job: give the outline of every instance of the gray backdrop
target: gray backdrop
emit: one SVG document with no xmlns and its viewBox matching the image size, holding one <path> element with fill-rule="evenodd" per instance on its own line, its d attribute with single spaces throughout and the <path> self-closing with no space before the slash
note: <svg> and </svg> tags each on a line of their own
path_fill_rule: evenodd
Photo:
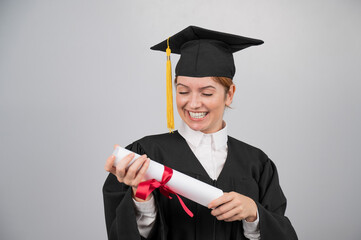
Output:
<svg viewBox="0 0 361 240">
<path fill-rule="evenodd" d="M 229 134 L 264 150 L 276 164 L 279 170 L 281 185 L 288 199 L 287 213 L 301 239 L 361 239 L 359 216 L 361 212 L 360 170 L 361 74 L 361 2 L 357 0 L 322 0 L 288 1 L 284 0 L 180 1 L 122 1 L 36 0 L 32 1 L 0 0 L 0 11 L 0 238 L 5 240 L 26 239 L 106 239 L 101 188 L 107 174 L 103 168 L 106 159 L 111 153 L 115 143 L 125 145 L 145 135 L 166 132 L 165 73 L 165 54 L 150 51 L 149 47 L 190 25 L 196 25 L 207 28 L 263 39 L 265 45 L 250 48 L 235 55 L 237 71 L 235 79 L 237 90 L 232 109 L 227 111 L 225 117 L 229 127 Z M 173 55 L 173 68 L 178 57 Z"/>
</svg>

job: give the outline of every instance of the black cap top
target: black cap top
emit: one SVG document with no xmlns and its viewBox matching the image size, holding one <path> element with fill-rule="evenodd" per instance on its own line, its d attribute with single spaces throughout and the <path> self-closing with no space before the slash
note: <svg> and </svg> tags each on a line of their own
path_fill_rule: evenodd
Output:
<svg viewBox="0 0 361 240">
<path fill-rule="evenodd" d="M 176 67 L 176 76 L 205 77 L 209 76 L 228 77 L 232 79 L 235 73 L 235 69 L 233 57 L 233 53 L 246 48 L 250 46 L 263 44 L 263 40 L 254 39 L 216 31 L 206 29 L 194 26 L 190 26 L 169 38 L 169 46 L 172 52 L 181 55 Z M 166 51 L 167 47 L 167 40 L 164 41 L 150 48 L 153 50 Z"/>
</svg>

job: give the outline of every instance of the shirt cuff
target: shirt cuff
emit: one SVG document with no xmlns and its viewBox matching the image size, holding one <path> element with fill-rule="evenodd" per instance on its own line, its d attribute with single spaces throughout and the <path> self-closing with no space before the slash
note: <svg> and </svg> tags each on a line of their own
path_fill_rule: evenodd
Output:
<svg viewBox="0 0 361 240">
<path fill-rule="evenodd" d="M 244 232 L 246 234 L 253 234 L 259 232 L 259 218 L 258 207 L 257 209 L 257 219 L 253 222 L 249 222 L 244 219 L 242 220 Z"/>
<path fill-rule="evenodd" d="M 151 198 L 147 201 L 141 202 L 136 201 L 133 197 L 133 200 L 135 208 L 136 211 L 141 214 L 155 214 L 156 210 L 155 201 L 153 195 L 154 194 L 151 194 Z"/>
<path fill-rule="evenodd" d="M 155 222 L 157 211 L 155 203 L 155 200 L 152 193 L 150 200 L 143 202 L 139 202 L 134 199 L 133 199 L 137 224 L 139 233 L 142 237 L 146 238 L 148 237 Z"/>
</svg>

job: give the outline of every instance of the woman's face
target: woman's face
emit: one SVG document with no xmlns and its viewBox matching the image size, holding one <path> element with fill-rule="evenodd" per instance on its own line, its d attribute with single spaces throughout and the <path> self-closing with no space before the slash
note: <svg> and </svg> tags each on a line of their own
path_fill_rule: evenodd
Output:
<svg viewBox="0 0 361 240">
<path fill-rule="evenodd" d="M 232 101 L 235 89 L 235 85 L 231 86 L 227 94 L 225 94 L 225 88 L 220 83 L 216 82 L 210 77 L 203 77 L 199 78 L 193 77 L 177 76 L 176 95 L 176 101 L 178 113 L 182 119 L 191 129 L 205 133 L 212 133 L 222 129 L 223 116 L 224 110 L 226 105 L 230 105 Z"/>
</svg>

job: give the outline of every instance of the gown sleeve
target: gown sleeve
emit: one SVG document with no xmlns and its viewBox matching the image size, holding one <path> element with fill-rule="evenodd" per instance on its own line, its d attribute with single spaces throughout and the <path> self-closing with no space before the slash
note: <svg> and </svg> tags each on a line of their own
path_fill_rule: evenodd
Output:
<svg viewBox="0 0 361 240">
<path fill-rule="evenodd" d="M 262 174 L 260 178 L 259 185 L 260 189 L 260 195 L 259 202 L 256 202 L 258 208 L 260 221 L 259 223 L 261 238 L 263 240 L 273 239 L 282 240 L 298 240 L 296 233 L 291 224 L 288 218 L 284 215 L 286 208 L 287 201 L 282 191 L 280 186 L 276 167 L 272 161 L 268 159 L 264 166 Z"/>
<path fill-rule="evenodd" d="M 109 240 L 142 240 L 146 239 L 140 235 L 136 220 L 136 215 L 132 195 L 132 189 L 128 186 L 118 181 L 114 175 L 110 173 L 105 182 L 103 188 L 103 194 L 105 217 L 106 227 Z M 126 147 L 126 148 L 141 155 L 145 153 L 139 143 L 134 143 Z M 157 216 L 154 226 L 147 239 L 159 239 L 155 230 L 159 225 L 159 220 Z M 156 195 L 155 190 L 153 195 Z"/>
</svg>

